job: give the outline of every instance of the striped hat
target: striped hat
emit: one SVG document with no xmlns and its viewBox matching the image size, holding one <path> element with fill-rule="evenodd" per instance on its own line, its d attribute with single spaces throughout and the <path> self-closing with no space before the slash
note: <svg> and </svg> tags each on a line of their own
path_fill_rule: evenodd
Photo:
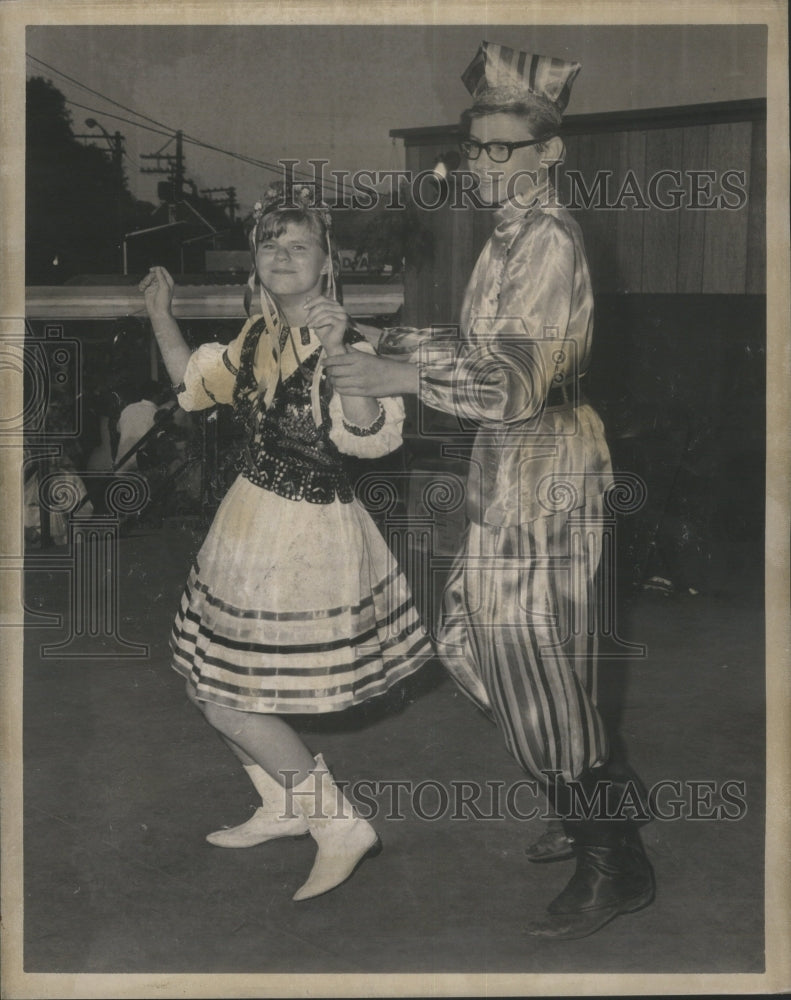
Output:
<svg viewBox="0 0 791 1000">
<path fill-rule="evenodd" d="M 508 47 L 483 41 L 473 60 L 464 72 L 461 78 L 468 91 L 472 94 L 475 104 L 507 103 L 532 99 L 551 106 L 560 117 L 568 104 L 572 85 L 581 67 L 579 63 L 566 61 L 561 59 L 519 51 Z"/>
</svg>

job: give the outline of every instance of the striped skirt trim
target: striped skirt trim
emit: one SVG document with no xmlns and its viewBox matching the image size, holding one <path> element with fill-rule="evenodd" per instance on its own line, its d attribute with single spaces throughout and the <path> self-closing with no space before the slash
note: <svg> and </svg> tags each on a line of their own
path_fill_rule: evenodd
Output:
<svg viewBox="0 0 791 1000">
<path fill-rule="evenodd" d="M 188 580 L 171 635 L 174 668 L 192 684 L 199 698 L 245 711 L 307 714 L 340 710 L 381 694 L 419 668 L 434 653 L 410 597 L 401 572 L 391 573 L 374 588 L 371 599 L 339 610 L 329 618 L 325 611 L 283 619 L 260 612 L 253 618 L 246 609 L 235 609 L 225 601 L 214 601 L 208 587 L 200 580 L 196 567 Z M 328 639 L 316 643 L 317 628 Z"/>
<path fill-rule="evenodd" d="M 249 687 L 203 676 L 174 659 L 174 668 L 192 683 L 200 697 L 223 706 L 246 711 L 291 714 L 314 714 L 342 710 L 386 693 L 392 686 L 406 678 L 433 654 L 427 635 L 420 633 L 411 646 L 407 645 L 403 654 L 397 658 L 390 656 L 386 675 L 382 675 L 381 662 L 372 658 L 370 675 L 366 676 L 363 670 L 364 660 L 357 661 L 354 679 L 321 690 L 313 686 L 308 690 L 290 689 L 279 686 L 263 687 L 259 685 Z"/>
</svg>

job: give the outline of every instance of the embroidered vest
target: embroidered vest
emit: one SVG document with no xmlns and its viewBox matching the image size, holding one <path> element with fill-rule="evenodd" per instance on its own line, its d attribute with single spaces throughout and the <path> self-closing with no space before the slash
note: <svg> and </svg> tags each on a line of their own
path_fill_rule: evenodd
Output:
<svg viewBox="0 0 791 1000">
<path fill-rule="evenodd" d="M 243 476 L 256 485 L 290 500 L 327 504 L 339 500 L 347 504 L 354 499 L 354 492 L 345 469 L 343 457 L 329 437 L 329 401 L 331 390 L 324 373 L 320 380 L 321 425 L 316 426 L 311 407 L 311 386 L 321 350 L 313 352 L 293 373 L 278 382 L 270 408 L 266 408 L 257 387 L 253 369 L 256 348 L 264 326 L 263 320 L 251 326 L 242 348 L 234 395 L 234 407 L 237 418 L 243 421 L 247 429 L 247 441 L 240 458 L 239 470 Z M 358 335 L 347 332 L 347 342 L 358 339 Z"/>
</svg>

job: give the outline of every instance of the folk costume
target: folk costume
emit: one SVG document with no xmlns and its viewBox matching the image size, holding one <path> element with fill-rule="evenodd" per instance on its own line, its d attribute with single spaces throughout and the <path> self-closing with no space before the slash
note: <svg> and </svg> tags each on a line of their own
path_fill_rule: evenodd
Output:
<svg viewBox="0 0 791 1000">
<path fill-rule="evenodd" d="M 253 712 L 316 713 L 341 710 L 381 694 L 417 669 L 432 653 L 412 601 L 408 585 L 374 522 L 356 498 L 343 465 L 343 454 L 372 459 L 400 447 L 404 410 L 399 397 L 381 398 L 379 416 L 369 428 L 357 428 L 344 419 L 340 396 L 331 394 L 322 366 L 322 347 L 312 329 L 289 330 L 267 290 L 259 288 L 260 310 L 229 345 L 205 344 L 192 354 L 177 399 L 186 411 L 222 404 L 231 404 L 248 429 L 239 475 L 222 502 L 189 576 L 172 633 L 173 667 L 191 682 L 198 698 Z M 354 349 L 370 349 L 357 342 Z"/>
<path fill-rule="evenodd" d="M 575 220 L 557 203 L 547 178 L 524 206 L 515 197 L 496 212 L 496 228 L 480 255 L 469 282 L 461 311 L 461 343 L 427 339 L 424 331 L 385 330 L 378 353 L 410 359 L 419 367 L 420 397 L 424 404 L 478 425 L 471 459 L 467 496 L 468 529 L 446 586 L 437 651 L 462 690 L 498 724 L 509 750 L 524 769 L 542 783 L 564 822 L 565 844 L 574 841 L 578 862 L 576 881 L 552 904 L 550 920 L 534 932 L 553 937 L 578 937 L 593 932 L 618 913 L 645 905 L 653 896 L 653 879 L 632 823 L 586 822 L 571 818 L 568 782 L 579 781 L 589 796 L 598 780 L 617 784 L 607 772 L 608 737 L 596 704 L 596 576 L 601 554 L 605 494 L 613 479 L 602 423 L 582 392 L 593 341 L 593 295 L 581 232 Z M 580 65 L 484 43 L 463 77 L 479 108 L 538 103 L 558 124 Z"/>
<path fill-rule="evenodd" d="M 248 432 L 238 476 L 222 502 L 190 574 L 172 632 L 173 667 L 186 678 L 197 701 L 247 713 L 302 714 L 338 711 L 378 696 L 418 669 L 433 653 L 402 572 L 367 511 L 358 503 L 342 456 L 377 457 L 399 448 L 405 409 L 399 397 L 380 398 L 378 415 L 369 426 L 358 426 L 345 419 L 341 398 L 333 394 L 323 370 L 323 348 L 312 328 L 290 329 L 274 298 L 259 284 L 254 267 L 249 284 L 249 320 L 230 345 L 205 344 L 191 355 L 177 399 L 186 411 L 222 404 L 232 405 Z M 237 848 L 309 832 L 319 846 L 312 872 L 293 899 L 309 899 L 337 887 L 379 843 L 373 827 L 356 812 L 335 783 L 320 754 L 306 780 L 289 791 L 257 763 L 243 765 L 263 803 L 246 823 L 207 835 L 216 846 Z M 276 210 L 281 191 L 273 191 L 267 205 L 258 204 L 250 248 L 254 251 L 268 212 Z M 347 331 L 348 349 L 371 350 L 356 334 Z M 296 192 L 303 211 L 314 209 L 307 190 Z M 329 257 L 335 258 L 327 215 L 323 220 Z M 327 291 L 335 293 L 333 266 Z"/>
</svg>

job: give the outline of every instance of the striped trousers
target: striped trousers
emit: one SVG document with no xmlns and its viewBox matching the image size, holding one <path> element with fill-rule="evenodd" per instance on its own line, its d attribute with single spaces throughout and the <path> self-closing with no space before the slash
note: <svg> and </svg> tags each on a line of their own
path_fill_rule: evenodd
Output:
<svg viewBox="0 0 791 1000">
<path fill-rule="evenodd" d="M 495 527 L 471 523 L 446 585 L 438 641 L 440 658 L 464 692 L 492 717 L 504 735 L 507 748 L 525 770 L 544 783 L 544 771 L 559 772 L 566 781 L 578 778 L 586 769 L 606 762 L 609 750 L 605 728 L 596 704 L 597 611 L 596 586 L 602 543 L 601 499 L 593 498 L 577 510 L 551 515 L 514 527 Z"/>
</svg>

